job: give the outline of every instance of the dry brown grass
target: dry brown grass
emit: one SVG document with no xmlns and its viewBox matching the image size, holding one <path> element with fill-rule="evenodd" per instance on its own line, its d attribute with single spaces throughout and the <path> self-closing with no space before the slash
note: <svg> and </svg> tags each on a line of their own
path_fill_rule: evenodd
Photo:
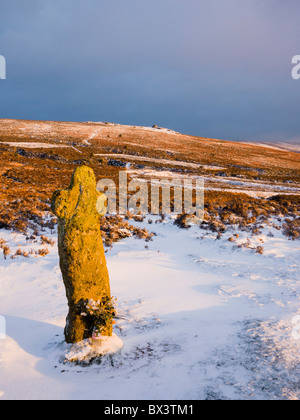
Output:
<svg viewBox="0 0 300 420">
<path fill-rule="evenodd" d="M 41 235 L 41 244 L 43 245 L 47 245 L 54 246 L 55 243 L 56 242 L 51 239 L 43 235 Z"/>
<path fill-rule="evenodd" d="M 3 255 L 6 260 L 7 258 L 10 254 L 10 252 L 11 252 L 9 247 L 8 246 L 4 246 L 3 249 Z"/>
<path fill-rule="evenodd" d="M 231 225 L 239 226 L 240 229 L 247 230 L 253 235 L 260 235 L 263 223 L 275 217 L 281 220 L 282 216 L 289 217 L 283 224 L 283 233 L 292 239 L 300 238 L 300 196 L 275 196 L 268 199 L 260 199 L 251 197 L 245 194 L 224 192 L 208 191 L 205 196 L 205 220 L 200 227 L 219 233 L 224 233 Z M 190 226 L 188 222 L 190 217 L 184 214 L 178 216 L 175 222 L 179 227 L 186 228 Z M 276 224 L 276 229 L 281 229 Z"/>
<path fill-rule="evenodd" d="M 60 145 L 66 145 L 75 147 L 87 157 L 93 156 L 98 153 L 111 153 L 128 154 L 163 159 L 170 159 L 176 161 L 183 161 L 224 167 L 227 174 L 232 176 L 243 175 L 251 178 L 258 177 L 265 179 L 277 178 L 283 180 L 300 179 L 300 154 L 264 147 L 260 147 L 250 144 L 226 141 L 215 139 L 189 136 L 171 132 L 167 134 L 158 128 L 153 130 L 149 130 L 141 127 L 123 126 L 115 124 L 101 123 L 45 122 L 12 120 L 0 120 L 0 137 L 2 141 L 17 142 L 41 142 L 53 144 L 51 161 L 58 162 L 62 159 L 63 149 L 54 147 Z M 68 148 L 69 153 L 76 153 L 74 149 Z M 84 142 L 94 135 L 92 142 Z M 83 157 L 78 152 L 76 160 Z M 46 151 L 41 149 L 41 155 Z"/>
<path fill-rule="evenodd" d="M 45 236 L 46 229 L 54 230 L 56 223 L 56 218 L 44 218 L 50 215 L 50 199 L 54 191 L 68 186 L 73 171 L 78 165 L 87 164 L 92 167 L 98 179 L 105 178 L 113 179 L 118 186 L 119 168 L 108 164 L 108 159 L 96 157 L 100 153 L 112 153 L 127 154 L 209 165 L 223 166 L 227 176 L 245 176 L 249 178 L 259 177 L 268 181 L 287 181 L 300 182 L 300 154 L 232 142 L 224 142 L 220 140 L 199 138 L 174 133 L 166 134 L 158 128 L 152 131 L 136 127 L 127 127 L 111 124 L 43 122 L 0 120 L 0 173 L 1 179 L 0 202 L 0 227 L 35 236 Z M 294 221 L 299 217 L 300 200 L 299 196 L 278 196 L 268 199 L 256 199 L 244 194 L 219 191 L 205 191 L 205 220 L 203 226 L 222 234 L 231 225 L 236 224 L 245 229 L 252 227 L 254 232 L 259 228 L 261 222 L 273 216 L 285 218 L 284 232 L 291 238 L 297 238 L 298 226 Z M 130 216 L 125 219 L 116 216 L 102 218 L 100 222 L 104 241 L 107 246 L 129 234 L 149 240 L 151 236 L 149 232 L 130 225 Z M 157 164 L 149 166 L 156 170 L 169 169 L 179 173 L 216 174 L 214 169 L 197 169 L 174 168 L 171 163 L 167 165 Z M 16 142 L 45 142 L 54 145 L 49 149 L 34 148 L 29 150 L 18 146 L 4 146 L 3 141 Z M 176 222 L 182 227 L 188 227 L 191 221 L 183 214 Z M 99 134 L 94 137 L 92 146 L 84 142 L 99 128 Z M 60 145 L 70 146 L 66 148 L 54 147 Z M 135 165 L 141 165 L 139 160 Z"/>
<path fill-rule="evenodd" d="M 99 164 L 98 160 L 84 159 L 76 160 L 78 153 L 64 150 L 57 161 L 53 163 L 53 155 L 47 152 L 31 151 L 25 153 L 12 151 L 10 147 L 2 147 L 0 157 L 0 175 L 2 172 L 2 187 L 0 193 L 0 229 L 7 229 L 26 234 L 28 240 L 37 242 L 37 237 L 40 236 L 42 244 L 53 246 L 53 241 L 43 234 L 47 228 L 52 232 L 57 222 L 55 217 L 45 217 L 51 215 L 50 206 L 50 200 L 54 191 L 68 186 L 72 173 L 77 166 L 85 163 L 91 166 L 94 170 L 98 179 L 106 177 L 118 181 L 118 172 L 117 168 Z M 107 216 L 103 218 L 99 218 L 104 242 L 109 247 L 115 242 L 130 235 L 150 240 L 152 236 L 148 231 L 132 226 L 121 216 Z M 143 219 L 134 217 L 135 222 Z M 38 255 L 42 255 L 46 252 L 42 250 Z M 127 220 L 132 217 L 127 216 Z"/>
<path fill-rule="evenodd" d="M 283 228 L 284 234 L 293 240 L 298 239 L 300 239 L 300 218 L 293 219 L 295 220 L 286 219 L 284 225 L 283 223 Z"/>
</svg>

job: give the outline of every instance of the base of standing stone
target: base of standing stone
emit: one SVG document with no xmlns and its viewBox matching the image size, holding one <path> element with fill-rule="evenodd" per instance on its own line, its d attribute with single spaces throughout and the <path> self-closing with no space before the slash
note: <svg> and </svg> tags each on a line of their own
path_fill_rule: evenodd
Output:
<svg viewBox="0 0 300 420">
<path fill-rule="evenodd" d="M 100 336 L 96 339 L 87 339 L 80 342 L 72 345 L 70 350 L 65 354 L 64 362 L 88 363 L 96 359 L 107 355 L 111 355 L 116 353 L 123 348 L 123 342 L 114 332 L 111 336 Z"/>
</svg>

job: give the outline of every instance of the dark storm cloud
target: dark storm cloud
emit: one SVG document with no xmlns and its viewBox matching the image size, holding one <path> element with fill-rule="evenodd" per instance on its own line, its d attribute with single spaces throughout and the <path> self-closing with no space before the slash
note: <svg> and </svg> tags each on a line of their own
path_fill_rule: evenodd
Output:
<svg viewBox="0 0 300 420">
<path fill-rule="evenodd" d="M 291 58 L 300 52 L 300 29 L 298 23 L 300 8 L 299 1 L 255 0 L 154 0 L 150 1 L 140 0 L 35 0 L 11 0 L 7 2 L 0 0 L 0 53 L 7 59 L 7 80 L 0 84 L 0 116 L 14 118 L 72 120 L 105 120 L 131 124 L 149 125 L 154 123 L 192 134 L 230 139 L 285 140 L 298 137 L 300 125 L 298 115 L 300 100 L 300 83 L 291 79 Z"/>
</svg>

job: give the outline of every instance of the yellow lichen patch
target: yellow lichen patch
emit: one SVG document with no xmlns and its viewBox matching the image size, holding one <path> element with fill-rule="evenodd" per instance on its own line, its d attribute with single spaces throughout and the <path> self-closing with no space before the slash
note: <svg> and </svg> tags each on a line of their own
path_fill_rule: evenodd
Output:
<svg viewBox="0 0 300 420">
<path fill-rule="evenodd" d="M 96 180 L 93 170 L 85 165 L 76 169 L 73 174 L 70 187 L 64 190 L 56 191 L 53 196 L 51 205 L 53 213 L 58 217 L 58 244 L 60 260 L 60 264 L 69 305 L 69 313 L 65 330 L 66 342 L 73 343 L 91 337 L 93 332 L 93 319 L 82 316 L 78 307 L 79 301 L 88 300 L 98 301 L 104 298 L 110 299 L 110 289 L 109 278 L 101 234 L 97 204 L 98 199 L 101 194 L 96 190 Z M 105 326 L 102 335 L 112 336 L 112 321 Z"/>
</svg>

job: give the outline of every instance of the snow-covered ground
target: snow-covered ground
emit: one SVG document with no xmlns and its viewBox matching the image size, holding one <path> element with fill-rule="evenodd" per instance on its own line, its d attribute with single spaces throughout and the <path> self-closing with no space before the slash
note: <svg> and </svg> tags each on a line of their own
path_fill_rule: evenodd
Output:
<svg viewBox="0 0 300 420">
<path fill-rule="evenodd" d="M 197 169 L 201 168 L 205 169 L 218 170 L 223 170 L 224 168 L 219 166 L 209 165 L 205 165 L 197 164 L 189 162 L 177 161 L 166 159 L 159 159 L 150 157 L 122 154 L 117 153 L 111 154 L 105 154 L 96 154 L 95 156 L 107 158 L 121 159 L 123 160 L 148 162 L 169 165 Z M 148 170 L 147 169 L 144 171 L 138 171 L 139 174 L 147 174 L 155 172 L 156 174 L 160 174 L 158 171 Z M 167 172 L 166 170 L 162 172 Z"/>
<path fill-rule="evenodd" d="M 147 182 L 158 183 L 161 185 L 168 184 L 170 180 L 177 185 L 182 185 L 182 180 L 187 179 L 195 181 L 198 180 L 203 180 L 205 183 L 205 190 L 242 193 L 258 198 L 269 198 L 279 193 L 283 195 L 299 195 L 300 191 L 300 186 L 291 182 L 287 184 L 271 183 L 264 181 L 255 181 L 248 179 L 239 179 L 232 177 L 224 176 L 210 176 L 188 175 L 188 177 L 184 174 L 175 173 L 167 170 L 159 171 L 151 169 L 144 169 L 140 170 L 130 169 L 126 171 L 131 177 L 139 180 L 139 182 Z"/>
<path fill-rule="evenodd" d="M 24 148 L 32 149 L 41 148 L 49 149 L 56 148 L 67 148 L 71 146 L 65 145 L 57 145 L 49 143 L 28 142 L 3 142 L 3 144 L 10 146 Z"/>
<path fill-rule="evenodd" d="M 19 257 L 5 260 L 0 254 L 0 313 L 6 322 L 6 339 L 0 339 L 0 399 L 105 399 L 296 399 L 300 399 L 300 338 L 295 317 L 300 314 L 299 241 L 290 241 L 271 225 L 265 227 L 260 235 L 252 237 L 249 232 L 227 231 L 220 240 L 212 233 L 195 226 L 187 230 L 178 228 L 170 221 L 148 224 L 146 219 L 144 225 L 156 235 L 151 242 L 133 238 L 128 238 L 114 245 L 106 254 L 111 281 L 112 293 L 118 300 L 118 319 L 113 331 L 123 342 L 123 348 L 116 354 L 104 357 L 101 362 L 85 366 L 62 362 L 70 348 L 64 342 L 63 330 L 67 311 L 67 303 L 59 269 L 56 245 L 48 247 L 50 252 L 46 257 Z M 15 235 L 2 230 L 0 236 L 8 242 L 12 251 L 20 246 L 22 250 L 40 249 L 41 244 L 28 243 L 22 235 Z M 264 248 L 264 254 L 256 254 L 257 245 Z M 239 236 L 229 240 L 237 232 Z"/>
</svg>

